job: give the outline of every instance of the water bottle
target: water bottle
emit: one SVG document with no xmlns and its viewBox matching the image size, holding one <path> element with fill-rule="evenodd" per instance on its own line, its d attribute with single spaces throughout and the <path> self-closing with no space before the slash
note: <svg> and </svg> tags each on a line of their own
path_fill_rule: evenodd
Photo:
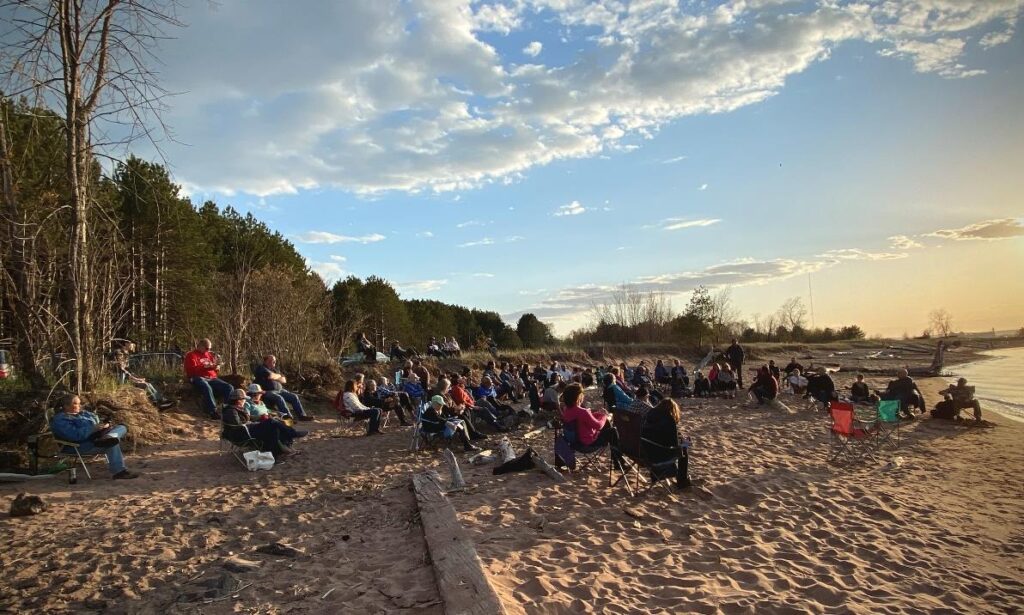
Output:
<svg viewBox="0 0 1024 615">
<path fill-rule="evenodd" d="M 72 484 L 77 484 L 77 473 L 76 468 L 72 467 L 69 471 L 68 483 L 74 485 Z"/>
</svg>

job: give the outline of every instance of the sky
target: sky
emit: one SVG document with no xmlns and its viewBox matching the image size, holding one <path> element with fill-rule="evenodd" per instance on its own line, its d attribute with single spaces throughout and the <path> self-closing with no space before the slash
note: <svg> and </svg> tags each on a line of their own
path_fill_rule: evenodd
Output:
<svg viewBox="0 0 1024 615">
<path fill-rule="evenodd" d="M 696 285 L 729 289 L 744 318 L 768 314 L 789 297 L 802 296 L 818 326 L 856 323 L 873 335 L 919 334 L 933 309 L 946 308 L 962 331 L 1024 327 L 1024 37 L 1019 31 L 1023 0 L 735 0 L 731 1 L 605 0 L 360 0 L 301 3 L 185 0 L 178 16 L 186 25 L 160 47 L 158 73 L 171 98 L 163 118 L 173 135 L 159 144 L 175 178 L 195 201 L 209 199 L 253 213 L 284 234 L 328 282 L 350 275 L 386 277 L 408 298 L 429 298 L 498 312 L 511 322 L 530 311 L 564 334 L 587 323 L 590 310 L 621 285 L 666 294 L 679 311 Z"/>
</svg>

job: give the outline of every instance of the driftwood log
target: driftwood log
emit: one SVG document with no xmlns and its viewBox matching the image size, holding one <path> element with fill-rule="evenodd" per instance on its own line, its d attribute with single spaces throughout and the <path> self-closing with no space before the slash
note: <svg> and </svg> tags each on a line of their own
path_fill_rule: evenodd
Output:
<svg viewBox="0 0 1024 615">
<path fill-rule="evenodd" d="M 508 438 L 503 436 L 499 444 L 499 450 L 502 463 L 506 463 L 516 458 L 517 456 Z"/>
<path fill-rule="evenodd" d="M 412 481 L 422 524 L 440 595 L 444 604 L 444 612 L 448 615 L 504 615 L 506 612 L 497 594 L 489 582 L 474 547 L 459 522 L 455 510 L 436 482 L 425 473 L 414 475 Z"/>
<path fill-rule="evenodd" d="M 445 449 L 443 456 L 448 465 L 450 473 L 451 480 L 447 491 L 455 491 L 462 490 L 467 486 L 464 479 L 455 456 L 450 449 Z"/>
<path fill-rule="evenodd" d="M 556 482 L 565 482 L 566 478 L 554 467 L 550 464 L 539 454 L 535 454 L 534 458 L 538 468 L 546 474 Z"/>
</svg>

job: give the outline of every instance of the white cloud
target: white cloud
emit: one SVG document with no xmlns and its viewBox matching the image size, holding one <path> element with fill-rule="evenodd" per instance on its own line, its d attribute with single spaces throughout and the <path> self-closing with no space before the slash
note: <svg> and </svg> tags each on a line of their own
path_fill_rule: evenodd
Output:
<svg viewBox="0 0 1024 615">
<path fill-rule="evenodd" d="M 307 259 L 306 263 L 309 269 L 318 274 L 328 286 L 339 280 L 344 276 L 346 272 L 338 262 L 326 262 L 312 261 Z"/>
<path fill-rule="evenodd" d="M 430 231 L 422 231 L 424 232 L 420 232 L 415 236 L 422 238 L 432 238 L 434 237 L 434 233 Z"/>
<path fill-rule="evenodd" d="M 461 248 L 470 247 L 491 245 L 496 244 L 494 240 L 488 237 L 486 237 L 479 240 L 472 241 L 464 243 L 457 245 Z"/>
<path fill-rule="evenodd" d="M 478 226 L 483 226 L 493 223 L 476 220 L 469 220 L 456 224 L 456 228 L 462 228 Z"/>
<path fill-rule="evenodd" d="M 707 183 L 703 183 L 698 189 L 700 191 L 705 191 L 707 190 L 709 186 Z"/>
<path fill-rule="evenodd" d="M 537 57 L 541 53 L 543 46 L 539 41 L 534 41 L 530 43 L 522 50 L 525 55 L 532 57 Z"/>
<path fill-rule="evenodd" d="M 365 244 L 378 242 L 387 238 L 383 235 L 376 233 L 360 236 L 352 236 L 340 235 L 323 231 L 308 231 L 294 236 L 299 243 L 314 244 L 358 243 Z"/>
<path fill-rule="evenodd" d="M 487 278 L 494 278 L 495 276 L 496 275 L 492 273 L 481 272 L 477 273 L 473 273 L 472 272 L 471 277 Z"/>
<path fill-rule="evenodd" d="M 514 177 L 535 166 L 637 147 L 630 139 L 649 137 L 666 123 L 688 116 L 727 112 L 761 102 L 782 90 L 788 79 L 829 58 L 836 47 L 852 41 L 883 47 L 885 54 L 909 59 L 916 70 L 953 78 L 979 74 L 983 69 L 966 64 L 965 41 L 980 35 L 984 45 L 995 44 L 1003 35 L 990 31 L 1016 19 L 1023 0 L 875 0 L 868 2 L 737 0 L 723 3 L 625 2 L 618 0 L 508 0 L 500 3 L 463 0 L 352 0 L 341 3 L 320 3 L 295 11 L 286 3 L 192 3 L 178 17 L 189 25 L 161 44 L 161 85 L 179 93 L 165 118 L 177 137 L 164 149 L 182 183 L 193 192 L 243 192 L 262 195 L 331 186 L 356 192 L 461 190 Z M 520 31 L 528 42 L 552 22 L 576 53 L 554 65 L 516 63 L 517 48 L 498 50 L 483 33 Z M 526 19 L 543 11 L 544 19 Z"/>
<path fill-rule="evenodd" d="M 924 245 L 908 236 L 904 235 L 896 235 L 888 238 L 891 244 L 892 248 L 899 250 L 905 250 L 923 248 Z"/>
<path fill-rule="evenodd" d="M 1020 219 L 1006 218 L 985 221 L 965 226 L 961 228 L 940 230 L 927 234 L 926 236 L 960 241 L 967 240 L 998 240 L 1024 236 L 1024 220 Z"/>
<path fill-rule="evenodd" d="M 689 156 L 683 155 L 678 156 L 667 159 L 661 161 L 662 164 L 672 164 L 687 160 Z"/>
<path fill-rule="evenodd" d="M 979 41 L 980 46 L 987 49 L 1010 42 L 1015 34 L 1015 30 L 1013 22 L 1010 22 L 1006 30 L 999 32 L 991 32 L 983 36 Z"/>
<path fill-rule="evenodd" d="M 340 255 L 330 255 L 329 257 L 331 261 L 338 262 L 343 262 L 347 261 L 347 257 Z"/>
<path fill-rule="evenodd" d="M 710 226 L 718 223 L 722 221 L 721 219 L 696 219 L 674 218 L 668 218 L 654 228 L 661 228 L 664 230 L 679 230 L 689 228 Z"/>
<path fill-rule="evenodd" d="M 401 283 L 396 283 L 395 288 L 400 291 L 406 292 L 425 293 L 435 292 L 440 289 L 448 283 L 448 279 L 433 279 L 429 280 L 425 280 Z"/>
<path fill-rule="evenodd" d="M 580 215 L 588 210 L 580 204 L 579 201 L 575 200 L 568 204 L 560 206 L 553 215 L 557 217 Z"/>
<path fill-rule="evenodd" d="M 838 249 L 829 251 L 819 255 L 821 258 L 844 260 L 867 260 L 871 261 L 886 260 L 892 260 L 905 258 L 910 255 L 903 253 L 870 252 L 855 248 L 848 249 Z"/>
</svg>

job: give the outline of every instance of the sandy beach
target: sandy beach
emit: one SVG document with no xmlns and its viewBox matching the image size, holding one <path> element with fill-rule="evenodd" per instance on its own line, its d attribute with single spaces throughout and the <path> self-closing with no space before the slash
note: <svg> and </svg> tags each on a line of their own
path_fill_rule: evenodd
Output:
<svg viewBox="0 0 1024 615">
<path fill-rule="evenodd" d="M 744 400 L 684 400 L 684 432 L 692 437 L 691 474 L 702 482 L 701 489 L 631 498 L 623 488 L 609 489 L 606 469 L 556 485 L 540 471 L 494 476 L 490 466 L 461 465 L 470 487 L 450 497 L 509 613 L 1012 613 L 1024 610 L 1024 452 L 1020 449 L 1024 425 L 988 413 L 986 428 L 925 419 L 903 424 L 898 467 L 889 453 L 857 469 L 827 465 L 827 420 L 791 396 L 783 398 L 793 415 L 747 407 Z M 20 490 L 42 496 L 50 509 L 32 518 L 2 518 L 0 608 L 13 612 L 191 613 L 443 613 L 409 483 L 411 473 L 434 466 L 446 477 L 438 452 L 408 452 L 409 430 L 393 425 L 383 437 L 360 437 L 362 426 L 332 418 L 326 405 L 313 405 L 320 418 L 301 447 L 303 455 L 268 472 L 248 473 L 217 450 L 216 424 L 189 417 L 197 439 L 157 446 L 129 457 L 129 466 L 145 473 L 138 481 L 109 481 L 102 463 L 93 464 L 95 480 L 69 485 L 62 479 L 0 486 L 3 510 Z M 518 452 L 530 445 L 551 460 L 551 433 L 524 441 L 520 435 L 512 440 Z M 919 381 L 932 404 L 943 379 Z M 260 553 L 277 542 L 296 549 L 293 553 Z"/>
</svg>

